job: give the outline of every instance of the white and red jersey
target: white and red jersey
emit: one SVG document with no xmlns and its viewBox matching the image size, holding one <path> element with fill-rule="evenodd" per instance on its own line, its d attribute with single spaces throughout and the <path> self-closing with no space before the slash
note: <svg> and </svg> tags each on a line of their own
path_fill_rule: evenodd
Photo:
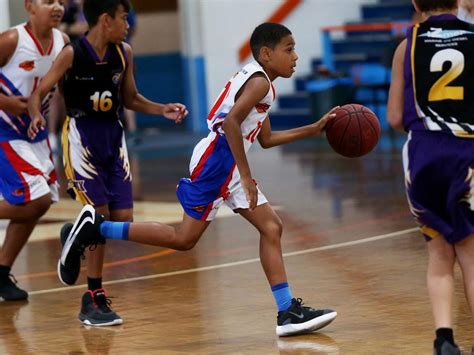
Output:
<svg viewBox="0 0 474 355">
<path fill-rule="evenodd" d="M 263 122 L 266 118 L 276 95 L 271 81 L 260 64 L 255 61 L 245 66 L 230 79 L 214 104 L 208 116 L 208 127 L 211 132 L 215 132 L 220 134 L 224 134 L 222 127 L 223 122 L 231 110 L 235 103 L 235 99 L 237 94 L 242 87 L 254 74 L 259 72 L 263 73 L 268 80 L 270 85 L 269 91 L 266 95 L 250 112 L 241 125 L 241 129 L 244 143 L 244 148 L 247 153 L 261 129 Z"/>
<path fill-rule="evenodd" d="M 10 96 L 20 96 L 29 97 L 38 86 L 41 80 L 49 70 L 57 56 L 65 45 L 64 39 L 60 30 L 52 29 L 53 33 L 49 47 L 45 52 L 40 43 L 26 24 L 21 24 L 13 28 L 18 32 L 18 42 L 15 51 L 7 64 L 0 68 L 0 89 L 3 94 Z M 25 114 L 21 116 L 14 116 L 0 109 L 0 141 L 19 139 L 28 139 L 26 134 L 30 121 L 30 117 Z M 42 110 L 45 115 L 49 109 L 49 102 L 53 92 L 52 92 L 43 100 Z M 42 130 L 35 141 L 43 140 L 47 132 Z"/>
</svg>

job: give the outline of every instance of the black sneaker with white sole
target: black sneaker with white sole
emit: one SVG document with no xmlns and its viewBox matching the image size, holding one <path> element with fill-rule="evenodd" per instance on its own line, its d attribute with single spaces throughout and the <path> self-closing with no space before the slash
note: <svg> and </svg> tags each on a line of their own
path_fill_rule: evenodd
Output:
<svg viewBox="0 0 474 355">
<path fill-rule="evenodd" d="M 99 289 L 94 291 L 89 290 L 85 292 L 82 298 L 81 310 L 79 315 L 79 319 L 85 326 L 94 326 L 98 327 L 118 325 L 122 324 L 123 322 L 122 318 L 110 308 L 112 302 L 107 296 L 105 289 Z"/>
<path fill-rule="evenodd" d="M 0 278 L 0 300 L 9 301 L 22 301 L 28 299 L 28 293 L 17 286 L 17 282 L 13 275 L 9 274 L 10 275 Z"/>
<path fill-rule="evenodd" d="M 91 205 L 85 205 L 82 209 L 64 241 L 60 259 L 58 265 L 58 276 L 62 283 L 69 285 L 76 281 L 80 267 L 80 260 L 84 252 L 85 248 L 101 243 L 105 243 L 105 239 L 100 236 L 100 225 L 104 219 L 101 215 L 97 213 Z M 66 232 L 69 225 L 63 225 L 62 232 Z M 77 268 L 79 264 L 79 270 Z"/>
<path fill-rule="evenodd" d="M 276 332 L 278 336 L 288 336 L 313 332 L 324 327 L 333 321 L 337 316 L 337 312 L 329 309 L 324 309 L 320 310 L 302 306 L 302 298 L 292 299 L 292 304 L 288 310 L 278 312 Z"/>
<path fill-rule="evenodd" d="M 81 261 L 81 257 L 76 258 L 69 258 L 69 263 L 67 266 L 63 266 L 60 260 L 58 260 L 58 275 L 61 282 L 62 283 L 67 286 L 75 284 L 77 280 L 80 273 Z M 73 228 L 73 223 L 65 223 L 61 229 L 60 234 L 60 238 L 61 244 L 64 248 L 64 246 L 72 228 Z"/>
</svg>

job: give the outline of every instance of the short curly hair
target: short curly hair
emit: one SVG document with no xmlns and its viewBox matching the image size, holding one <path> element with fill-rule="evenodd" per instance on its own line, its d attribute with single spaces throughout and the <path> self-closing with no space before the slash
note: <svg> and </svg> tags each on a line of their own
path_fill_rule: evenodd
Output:
<svg viewBox="0 0 474 355">
<path fill-rule="evenodd" d="M 259 53 L 261 48 L 265 46 L 274 49 L 276 45 L 280 42 L 282 38 L 292 34 L 290 30 L 286 27 L 278 23 L 263 23 L 255 28 L 251 36 L 250 43 L 251 50 L 254 58 L 258 60 Z"/>
</svg>

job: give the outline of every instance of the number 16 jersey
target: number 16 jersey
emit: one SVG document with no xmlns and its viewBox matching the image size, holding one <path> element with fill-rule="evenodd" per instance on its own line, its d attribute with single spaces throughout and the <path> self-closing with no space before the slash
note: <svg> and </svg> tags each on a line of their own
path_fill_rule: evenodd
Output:
<svg viewBox="0 0 474 355">
<path fill-rule="evenodd" d="M 63 84 L 64 95 L 67 111 L 69 117 L 79 119 L 84 118 L 97 120 L 111 119 L 118 120 L 121 108 L 121 88 L 123 77 L 128 63 L 126 54 L 122 44 L 119 45 L 109 44 L 104 58 L 99 58 L 92 46 L 84 36 L 71 44 L 74 51 L 74 57 L 73 64 L 70 70 L 66 73 Z"/>
<path fill-rule="evenodd" d="M 405 84 L 404 95 L 405 105 L 403 118 L 404 128 L 408 131 L 418 131 L 423 130 L 447 132 L 460 137 L 474 137 L 474 76 L 474 26 L 460 20 L 453 15 L 445 14 L 437 16 L 432 16 L 426 21 L 411 28 L 408 33 L 404 69 L 404 76 Z"/>
</svg>

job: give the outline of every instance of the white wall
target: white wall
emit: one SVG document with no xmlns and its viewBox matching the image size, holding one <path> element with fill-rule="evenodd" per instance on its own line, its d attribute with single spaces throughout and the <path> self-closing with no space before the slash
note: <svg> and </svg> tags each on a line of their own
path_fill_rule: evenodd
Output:
<svg viewBox="0 0 474 355">
<path fill-rule="evenodd" d="M 137 29 L 132 39 L 132 44 L 136 55 L 160 54 L 180 51 L 180 19 L 177 12 L 165 12 L 161 13 L 157 13 L 137 14 Z"/>
<path fill-rule="evenodd" d="M 284 1 L 280 0 L 201 0 L 201 5 L 203 36 L 203 49 L 206 62 L 206 76 L 208 91 L 208 103 L 210 107 L 230 76 L 242 66 L 238 59 L 238 50 L 257 25 L 265 21 Z M 306 74 L 310 72 L 310 60 L 321 55 L 320 28 L 324 26 L 335 25 L 340 25 L 347 21 L 360 20 L 360 4 L 375 3 L 377 0 L 304 0 L 283 23 L 292 31 L 296 41 L 296 48 L 299 58 L 296 75 Z M 277 79 L 275 83 L 276 89 L 279 94 L 293 92 L 293 80 L 287 80 Z"/>
<path fill-rule="evenodd" d="M 10 26 L 14 26 L 21 23 L 26 21 L 27 19 L 27 13 L 25 9 L 24 2 L 25 1 L 19 0 L 6 0 L 9 4 L 10 24 Z M 0 0 L 0 1 L 4 1 L 5 0 Z"/>
<path fill-rule="evenodd" d="M 9 10 L 9 5 L 8 0 L 0 0 L 0 32 L 4 31 L 10 27 Z"/>
</svg>

